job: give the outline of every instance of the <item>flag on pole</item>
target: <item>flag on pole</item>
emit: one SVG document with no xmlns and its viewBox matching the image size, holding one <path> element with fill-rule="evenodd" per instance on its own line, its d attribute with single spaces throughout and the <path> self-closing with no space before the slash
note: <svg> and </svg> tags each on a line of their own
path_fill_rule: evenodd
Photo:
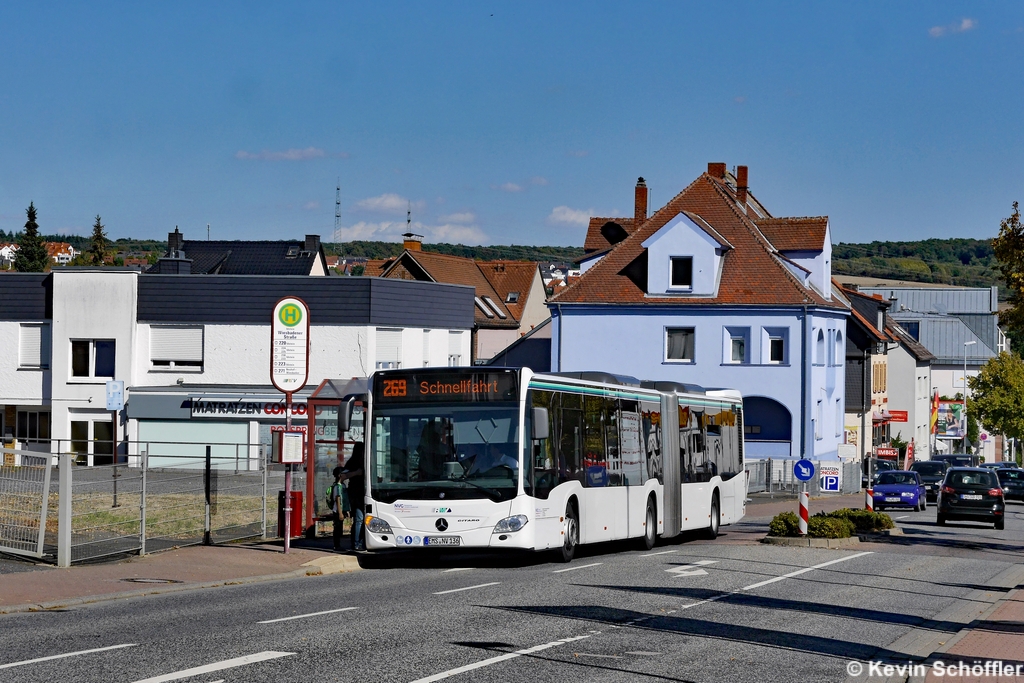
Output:
<svg viewBox="0 0 1024 683">
<path fill-rule="evenodd" d="M 934 392 L 933 398 L 931 403 L 930 420 L 930 431 L 933 435 L 937 433 L 939 404 L 939 396 L 937 388 Z"/>
</svg>

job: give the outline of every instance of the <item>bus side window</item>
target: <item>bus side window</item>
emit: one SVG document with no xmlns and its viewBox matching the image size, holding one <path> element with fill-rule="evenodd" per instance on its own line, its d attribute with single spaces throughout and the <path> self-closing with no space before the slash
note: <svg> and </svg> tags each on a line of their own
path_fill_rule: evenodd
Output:
<svg viewBox="0 0 1024 683">
<path fill-rule="evenodd" d="M 559 427 L 559 446 L 557 467 L 559 476 L 559 483 L 575 480 L 583 481 L 583 473 L 581 468 L 583 439 L 583 417 L 581 396 L 568 393 L 558 393 L 561 400 Z"/>
<path fill-rule="evenodd" d="M 526 493 L 545 500 L 550 491 L 558 482 L 554 446 L 557 440 L 558 426 L 557 396 L 553 392 L 537 391 L 531 390 L 527 402 L 526 423 L 523 441 L 524 447 L 524 484 Z M 530 438 L 531 433 L 530 424 L 533 415 L 529 407 L 542 407 L 547 409 L 551 420 L 549 438 L 533 442 Z"/>
</svg>

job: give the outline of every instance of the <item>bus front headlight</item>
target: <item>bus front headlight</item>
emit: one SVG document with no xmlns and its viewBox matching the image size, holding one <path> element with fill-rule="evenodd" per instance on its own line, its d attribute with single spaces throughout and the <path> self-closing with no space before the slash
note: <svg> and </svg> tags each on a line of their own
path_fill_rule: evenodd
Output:
<svg viewBox="0 0 1024 683">
<path fill-rule="evenodd" d="M 367 515 L 365 519 L 366 528 L 371 532 L 377 534 L 389 534 L 394 533 L 388 522 L 378 517 L 371 516 Z"/>
<path fill-rule="evenodd" d="M 528 523 L 528 518 L 524 515 L 517 515 L 501 519 L 496 525 L 492 533 L 512 533 L 520 530 Z"/>
</svg>

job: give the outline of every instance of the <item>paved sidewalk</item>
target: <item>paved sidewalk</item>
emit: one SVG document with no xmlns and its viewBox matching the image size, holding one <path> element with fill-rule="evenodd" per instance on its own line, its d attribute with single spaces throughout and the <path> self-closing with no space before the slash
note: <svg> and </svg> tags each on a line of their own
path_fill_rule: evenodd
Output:
<svg viewBox="0 0 1024 683">
<path fill-rule="evenodd" d="M 0 576 L 0 613 L 55 608 L 116 598 L 130 597 L 191 589 L 359 570 L 355 556 L 330 551 L 330 539 L 309 541 L 297 539 L 290 553 L 285 556 L 282 541 L 242 545 L 192 546 L 114 562 L 76 565 L 66 569 L 37 565 L 28 570 Z"/>
</svg>

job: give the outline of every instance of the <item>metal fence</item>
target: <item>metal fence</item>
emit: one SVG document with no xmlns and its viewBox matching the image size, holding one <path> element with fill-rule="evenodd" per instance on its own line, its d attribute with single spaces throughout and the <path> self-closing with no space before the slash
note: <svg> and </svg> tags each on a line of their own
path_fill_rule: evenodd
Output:
<svg viewBox="0 0 1024 683">
<path fill-rule="evenodd" d="M 748 493 L 797 493 L 805 483 L 796 478 L 793 469 L 796 458 L 773 459 L 746 460 L 744 466 L 749 473 L 748 486 Z M 855 461 L 813 460 L 816 475 L 806 482 L 807 490 L 812 495 L 858 493 L 861 489 L 861 464 Z M 839 490 L 822 490 L 819 475 L 822 464 L 840 467 Z"/>
<path fill-rule="evenodd" d="M 40 558 L 45 555 L 46 524 L 50 500 L 51 458 L 30 452 L 4 448 L 0 468 L 0 551 Z"/>
<path fill-rule="evenodd" d="M 17 465 L 10 456 L 0 468 L 0 550 L 56 561 L 60 566 L 117 554 L 153 552 L 180 546 L 217 543 L 268 536 L 267 516 L 277 514 L 277 496 L 268 496 L 268 486 L 283 483 L 283 474 L 267 462 L 270 451 L 259 444 L 174 444 L 148 442 L 130 444 L 132 456 L 121 455 L 115 464 L 84 466 L 77 453 L 18 451 Z M 295 477 L 299 491 L 304 477 Z"/>
</svg>

